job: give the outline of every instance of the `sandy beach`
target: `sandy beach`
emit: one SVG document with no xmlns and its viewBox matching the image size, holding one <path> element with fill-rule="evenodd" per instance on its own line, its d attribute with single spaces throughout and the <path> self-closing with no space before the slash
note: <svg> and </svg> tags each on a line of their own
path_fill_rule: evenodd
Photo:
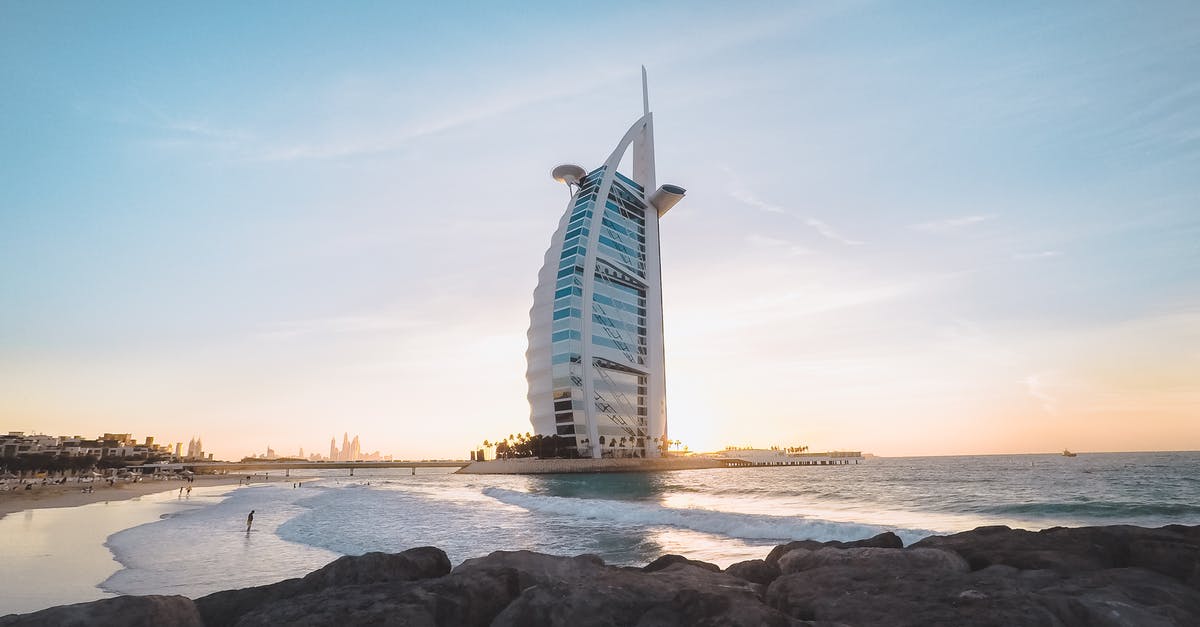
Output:
<svg viewBox="0 0 1200 627">
<path fill-rule="evenodd" d="M 31 509 L 74 507 L 93 503 L 126 500 L 150 494 L 174 490 L 191 485 L 194 490 L 201 487 L 235 485 L 244 480 L 247 475 L 196 475 L 190 484 L 182 479 L 164 480 L 149 480 L 134 482 L 117 481 L 112 487 L 106 481 L 100 480 L 90 483 L 77 483 L 72 480 L 65 484 L 35 484 L 31 490 L 20 489 L 12 490 L 15 480 L 4 486 L 0 486 L 0 519 L 6 515 Z M 302 479 L 281 476 L 270 477 L 270 481 L 298 481 Z M 268 479 L 261 474 L 252 476 L 252 483 L 264 483 Z M 83 492 L 83 487 L 94 487 L 94 492 Z"/>
</svg>

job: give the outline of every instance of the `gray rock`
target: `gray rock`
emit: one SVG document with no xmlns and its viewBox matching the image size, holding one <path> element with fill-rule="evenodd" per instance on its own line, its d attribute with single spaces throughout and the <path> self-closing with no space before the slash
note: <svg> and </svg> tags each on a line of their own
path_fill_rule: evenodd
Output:
<svg viewBox="0 0 1200 627">
<path fill-rule="evenodd" d="M 344 556 L 302 578 L 292 579 L 268 585 L 218 592 L 197 599 L 195 603 L 207 626 L 234 625 L 241 616 L 261 606 L 336 586 L 418 580 L 442 576 L 450 571 L 449 559 L 442 550 L 434 547 L 419 547 L 395 554 L 371 553 L 360 556 Z"/>
<path fill-rule="evenodd" d="M 1200 625 L 1200 592 L 1160 573 L 1138 568 L 1119 568 L 1063 576 L 1056 582 L 1030 592 L 1045 607 L 1050 609 L 1065 625 L 1118 627 L 1133 626 L 1138 627 Z"/>
<path fill-rule="evenodd" d="M 653 572 L 664 569 L 674 564 L 680 563 L 687 564 L 715 572 L 720 572 L 720 567 L 711 563 L 696 560 L 692 560 L 680 555 L 672 554 L 666 554 L 654 560 L 641 569 L 645 572 Z"/>
<path fill-rule="evenodd" d="M 880 568 L 863 568 L 863 564 L 826 565 L 781 576 L 766 591 L 767 604 L 793 617 L 806 620 L 835 621 L 858 626 L 951 625 L 973 626 L 1032 625 L 1082 627 L 1099 626 L 1200 625 L 1200 593 L 1166 576 L 1142 569 L 1126 568 L 1068 574 L 1050 570 L 1020 570 L 1003 564 L 968 573 L 939 569 L 898 571 L 885 565 Z"/>
<path fill-rule="evenodd" d="M 761 559 L 756 559 L 736 563 L 729 566 L 725 572 L 733 576 L 756 584 L 767 585 L 780 575 L 780 570 L 777 564 L 769 563 Z"/>
<path fill-rule="evenodd" d="M 451 564 L 445 552 L 435 547 L 418 547 L 394 554 L 372 552 L 357 556 L 344 556 L 335 560 L 324 567 L 305 576 L 300 580 L 307 589 L 315 589 L 337 586 L 395 581 L 409 581 L 439 577 L 451 572 Z"/>
<path fill-rule="evenodd" d="M 517 572 L 521 588 L 554 583 L 563 583 L 572 584 L 585 581 L 594 576 L 609 572 L 610 568 L 597 556 L 588 554 L 574 557 L 563 557 L 523 551 L 497 551 L 481 558 L 468 559 L 454 569 L 453 573 L 457 574 L 477 569 L 509 568 Z"/>
<path fill-rule="evenodd" d="M 760 587 L 720 572 L 678 561 L 661 570 L 642 572 L 605 566 L 590 560 L 501 552 L 462 564 L 454 573 L 489 567 L 514 568 L 522 572 L 522 593 L 491 622 L 495 627 L 537 625 L 559 625 L 572 627 L 634 625 L 646 627 L 696 625 L 793 625 L 802 624 L 762 604 L 759 599 Z"/>
<path fill-rule="evenodd" d="M 888 572 L 898 576 L 904 576 L 911 572 L 928 572 L 965 573 L 970 571 L 968 563 L 955 552 L 925 548 L 900 549 L 884 548 L 823 548 L 818 550 L 796 549 L 783 556 L 779 562 L 780 573 L 787 574 L 829 566 L 850 566 L 872 572 Z"/>
<path fill-rule="evenodd" d="M 311 626 L 336 625 L 343 627 L 362 625 L 395 626 L 419 625 L 445 627 L 483 627 L 491 624 L 494 618 L 520 594 L 517 572 L 511 569 L 478 568 L 433 579 L 328 587 L 315 592 L 288 599 L 279 599 L 262 605 L 245 614 L 235 623 L 235 627 Z"/>
<path fill-rule="evenodd" d="M 164 625 L 183 627 L 204 627 L 205 623 L 192 600 L 182 596 L 121 596 L 90 602 L 54 607 L 32 613 L 0 617 L 0 627 L 41 627 L 45 626 L 68 627 L 156 627 Z"/>
<path fill-rule="evenodd" d="M 1131 537 L 1128 546 L 1129 565 L 1149 569 L 1169 576 L 1200 590 L 1200 526 L 1189 527 L 1173 525 L 1158 529 L 1153 533 L 1130 532 Z"/>
<path fill-rule="evenodd" d="M 802 548 L 810 550 L 817 550 L 823 548 L 904 548 L 903 542 L 898 536 L 891 532 L 885 532 L 867 539 L 847 542 L 837 541 L 820 542 L 813 540 L 800 540 L 777 546 L 771 551 L 765 559 L 766 562 L 774 564 L 785 554 L 798 548 Z"/>
<path fill-rule="evenodd" d="M 912 546 L 953 550 L 966 558 L 972 568 L 978 570 L 994 564 L 1004 564 L 1023 569 L 1050 569 L 1064 573 L 1070 573 L 1136 566 L 1158 572 L 1200 589 L 1200 528 L 1174 525 L 1155 529 L 1125 526 L 1070 528 L 1055 528 L 1032 532 L 1000 526 L 985 527 L 949 536 L 935 536 L 918 541 Z"/>
</svg>

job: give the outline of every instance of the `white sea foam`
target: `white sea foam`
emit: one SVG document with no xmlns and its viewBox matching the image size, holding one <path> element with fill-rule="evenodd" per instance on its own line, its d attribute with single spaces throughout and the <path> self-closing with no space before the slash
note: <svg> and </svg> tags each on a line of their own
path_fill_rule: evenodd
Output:
<svg viewBox="0 0 1200 627">
<path fill-rule="evenodd" d="M 811 539 L 823 541 L 836 540 L 846 541 L 862 539 L 887 531 L 893 531 L 907 544 L 932 534 L 931 530 L 899 529 L 848 522 L 841 522 L 792 516 L 777 516 L 726 512 L 696 508 L 688 509 L 672 508 L 646 502 L 572 498 L 541 495 L 495 487 L 483 489 L 483 493 L 504 503 L 519 506 L 531 511 L 568 517 L 649 526 L 670 526 L 734 538 L 756 540 L 776 540 Z"/>
<path fill-rule="evenodd" d="M 205 502 L 206 506 L 181 510 L 166 518 L 124 530 L 109 537 L 106 544 L 116 558 L 124 567 L 100 585 L 103 590 L 122 594 L 181 594 L 194 597 L 220 590 L 263 584 L 308 573 L 336 558 L 338 554 L 315 547 L 283 541 L 275 532 L 279 525 L 306 510 L 294 503 L 308 491 L 274 486 L 255 486 L 201 499 L 192 498 L 193 505 Z M 246 515 L 255 509 L 254 530 L 247 534 L 245 527 Z"/>
</svg>

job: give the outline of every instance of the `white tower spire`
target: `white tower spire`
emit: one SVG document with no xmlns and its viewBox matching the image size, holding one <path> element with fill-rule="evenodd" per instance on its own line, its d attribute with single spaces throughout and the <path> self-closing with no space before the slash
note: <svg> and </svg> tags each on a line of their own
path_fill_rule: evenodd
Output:
<svg viewBox="0 0 1200 627">
<path fill-rule="evenodd" d="M 642 84 L 644 113 L 641 121 L 642 127 L 632 144 L 633 179 L 644 188 L 645 194 L 648 195 L 656 189 L 655 165 L 653 131 L 653 117 L 649 110 L 647 73 L 644 66 L 642 66 Z"/>
<path fill-rule="evenodd" d="M 641 65 L 642 83 L 643 98 L 644 112 L 643 110 L 644 115 L 649 113 L 648 94 L 648 85 L 646 68 Z"/>
</svg>

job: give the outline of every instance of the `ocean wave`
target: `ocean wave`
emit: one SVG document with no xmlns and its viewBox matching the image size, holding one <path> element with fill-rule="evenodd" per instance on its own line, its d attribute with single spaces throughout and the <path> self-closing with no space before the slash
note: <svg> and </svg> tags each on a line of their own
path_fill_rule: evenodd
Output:
<svg viewBox="0 0 1200 627">
<path fill-rule="evenodd" d="M 501 502 L 521 507 L 530 511 L 561 516 L 647 526 L 669 526 L 734 538 L 750 540 L 779 540 L 812 539 L 822 541 L 837 540 L 846 541 L 862 539 L 887 531 L 893 531 L 908 544 L 935 533 L 929 530 L 888 528 L 881 526 L 798 517 L 749 514 L 702 509 L 681 509 L 639 502 L 572 498 L 540 495 L 489 486 L 483 493 Z"/>
<path fill-rule="evenodd" d="M 230 491 L 222 495 L 194 495 L 190 501 L 179 503 L 180 510 L 153 522 L 123 530 L 108 537 L 104 544 L 123 567 L 99 585 L 102 590 L 119 594 L 181 594 L 194 597 L 225 589 L 258 585 L 305 574 L 336 558 L 336 554 L 311 546 L 287 543 L 275 535 L 276 526 L 305 511 L 294 503 L 309 494 L 308 488 L 302 490 L 274 485 L 262 485 Z M 252 533 L 246 531 L 246 514 L 252 510 L 256 512 Z"/>
<path fill-rule="evenodd" d="M 1122 519 L 1131 519 L 1149 517 L 1169 517 L 1200 516 L 1200 506 L 1191 504 L 1148 503 L 1092 501 L 1090 502 L 1048 502 L 1016 503 L 979 507 L 978 511 L 992 514 L 1048 516 L 1077 516 L 1102 518 L 1117 523 Z"/>
</svg>

